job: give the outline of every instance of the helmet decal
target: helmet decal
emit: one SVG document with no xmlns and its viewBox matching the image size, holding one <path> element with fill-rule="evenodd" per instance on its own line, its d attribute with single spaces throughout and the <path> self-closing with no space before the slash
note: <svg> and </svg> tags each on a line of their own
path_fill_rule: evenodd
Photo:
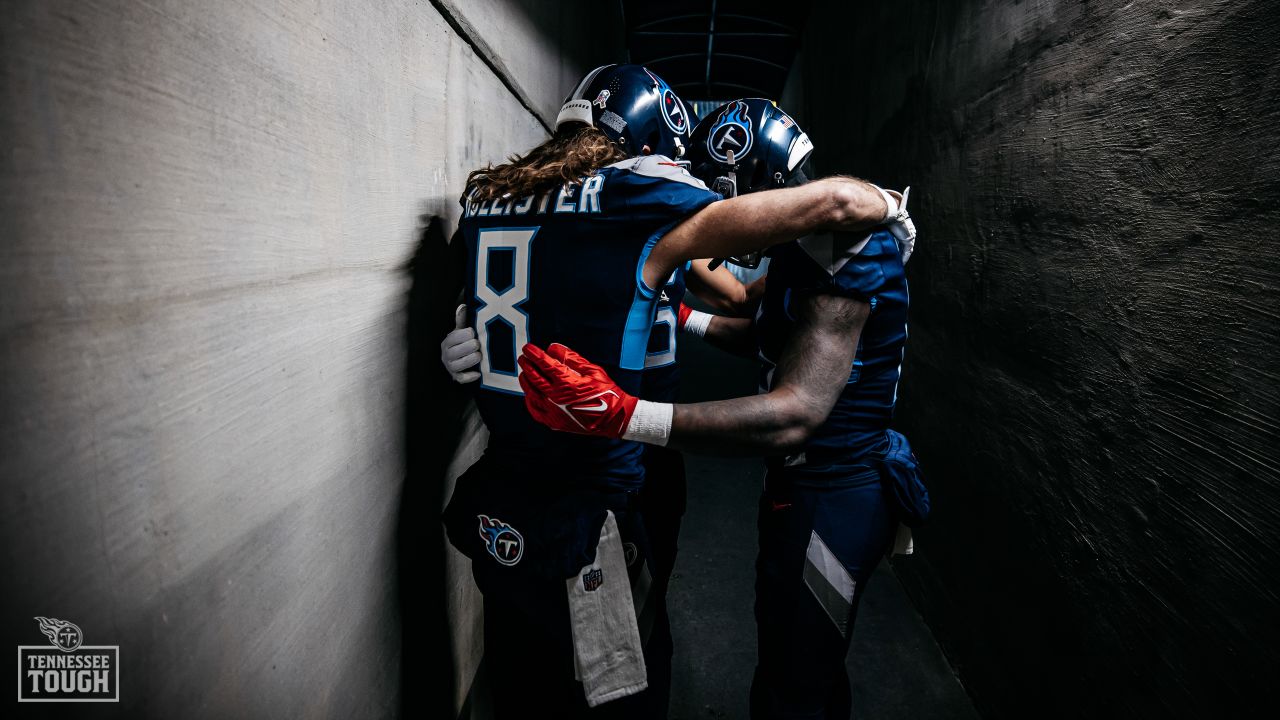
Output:
<svg viewBox="0 0 1280 720">
<path fill-rule="evenodd" d="M 687 132 L 688 128 L 687 116 L 682 102 L 671 89 L 667 88 L 662 91 L 662 112 L 668 126 L 679 135 Z"/>
<path fill-rule="evenodd" d="M 622 117 L 611 111 L 606 110 L 600 117 L 599 124 L 609 128 L 621 136 L 626 129 L 627 123 Z"/>
<path fill-rule="evenodd" d="M 679 135 L 683 135 L 689 130 L 688 115 L 683 103 L 666 82 L 647 69 L 644 71 L 654 80 L 659 96 L 661 114 L 668 128 Z"/>
<path fill-rule="evenodd" d="M 594 70 L 582 79 L 562 106 L 554 124 L 557 132 L 571 123 L 582 123 L 597 128 L 629 155 L 634 157 L 646 152 L 671 158 L 679 158 L 688 153 L 691 117 L 689 110 L 667 83 L 652 72 L 638 64 L 605 65 Z"/>
<path fill-rule="evenodd" d="M 707 136 L 706 144 L 708 151 L 712 157 L 722 162 L 728 162 L 727 151 L 732 151 L 736 161 L 746 156 L 750 151 L 754 143 L 754 135 L 748 107 L 742 100 L 724 105 Z"/>
</svg>

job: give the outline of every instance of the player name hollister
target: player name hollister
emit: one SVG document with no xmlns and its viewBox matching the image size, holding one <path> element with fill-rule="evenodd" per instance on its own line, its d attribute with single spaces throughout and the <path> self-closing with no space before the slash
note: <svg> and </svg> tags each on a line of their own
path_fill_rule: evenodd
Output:
<svg viewBox="0 0 1280 720">
<path fill-rule="evenodd" d="M 465 217 L 483 217 L 540 214 L 601 213 L 600 195 L 605 180 L 600 174 L 584 178 L 580 185 L 572 184 L 561 187 L 558 191 L 520 198 L 503 197 L 491 200 L 475 201 L 468 199 L 465 211 Z"/>
</svg>

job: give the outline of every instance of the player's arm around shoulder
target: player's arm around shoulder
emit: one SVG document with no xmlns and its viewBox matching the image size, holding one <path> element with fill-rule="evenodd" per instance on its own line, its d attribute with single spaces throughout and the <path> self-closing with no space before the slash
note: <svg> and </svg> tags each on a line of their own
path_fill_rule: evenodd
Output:
<svg viewBox="0 0 1280 720">
<path fill-rule="evenodd" d="M 700 337 L 712 345 L 726 352 L 748 358 L 755 358 L 756 350 L 753 318 L 729 317 L 711 314 L 692 309 L 682 302 L 677 311 L 678 327 L 680 331 Z"/>
<path fill-rule="evenodd" d="M 797 300 L 798 323 L 779 360 L 772 390 L 766 394 L 704 403 L 675 405 L 672 420 L 671 445 L 681 449 L 708 452 L 732 450 L 769 454 L 797 450 L 825 422 L 848 379 L 862 329 L 870 313 L 870 305 L 861 299 L 833 294 L 811 294 Z"/>
<path fill-rule="evenodd" d="M 870 227 L 883 221 L 889 209 L 881 194 L 874 186 L 853 178 L 833 177 L 820 180 L 798 187 L 763 191 L 712 203 L 679 224 L 658 241 L 646 261 L 642 272 L 645 282 L 652 286 L 668 276 L 681 263 L 698 258 L 730 256 L 763 249 L 823 229 L 855 230 Z"/>
<path fill-rule="evenodd" d="M 677 405 L 640 400 L 616 385 L 603 369 L 564 346 L 552 345 L 545 350 L 527 344 L 518 360 L 523 371 L 518 377 L 528 410 L 535 419 L 556 430 L 632 440 L 699 452 L 767 455 L 791 451 L 803 445 L 828 416 L 848 378 L 862 328 L 870 312 L 869 303 L 850 297 L 822 294 L 797 300 L 798 324 L 777 365 L 774 387 L 769 393 L 709 402 Z"/>
</svg>

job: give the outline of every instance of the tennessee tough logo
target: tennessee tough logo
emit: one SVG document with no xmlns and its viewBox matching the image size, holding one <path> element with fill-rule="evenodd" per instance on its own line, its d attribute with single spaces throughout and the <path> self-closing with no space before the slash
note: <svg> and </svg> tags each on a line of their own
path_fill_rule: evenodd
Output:
<svg viewBox="0 0 1280 720">
<path fill-rule="evenodd" d="M 487 552 L 500 564 L 510 566 L 517 564 L 523 555 L 523 539 L 520 533 L 506 523 L 482 514 L 477 516 L 479 520 L 479 533 L 486 545 Z"/>
<path fill-rule="evenodd" d="M 19 682 L 17 702 L 119 702 L 119 645 L 85 645 L 83 632 L 76 624 L 55 618 L 35 616 L 39 629 L 49 641 L 49 645 L 18 645 Z"/>
</svg>

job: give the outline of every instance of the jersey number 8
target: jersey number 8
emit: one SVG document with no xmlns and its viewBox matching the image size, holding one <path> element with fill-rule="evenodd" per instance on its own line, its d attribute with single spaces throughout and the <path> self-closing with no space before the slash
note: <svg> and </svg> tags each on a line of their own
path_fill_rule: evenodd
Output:
<svg viewBox="0 0 1280 720">
<path fill-rule="evenodd" d="M 518 382 L 518 365 L 514 362 L 521 348 L 528 342 L 529 316 L 518 306 L 528 299 L 531 243 L 539 228 L 497 228 L 480 230 L 478 236 L 476 266 L 476 328 L 482 356 L 480 368 L 482 388 L 523 395 Z M 492 342 L 495 329 L 500 326 L 508 331 L 500 334 L 504 343 L 509 336 L 512 346 L 510 356 L 504 351 L 500 356 L 510 359 L 510 370 L 495 368 Z M 504 287 L 494 287 L 492 275 L 493 257 L 500 253 L 509 253 L 511 262 L 510 282 Z"/>
</svg>

